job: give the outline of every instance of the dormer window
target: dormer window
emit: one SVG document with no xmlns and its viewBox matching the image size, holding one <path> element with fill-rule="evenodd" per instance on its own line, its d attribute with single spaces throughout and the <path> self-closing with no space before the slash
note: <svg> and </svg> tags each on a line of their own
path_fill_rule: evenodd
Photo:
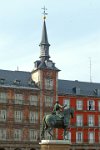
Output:
<svg viewBox="0 0 100 150">
<path fill-rule="evenodd" d="M 31 80 L 28 82 L 29 86 L 34 86 L 35 84 L 35 82 Z"/>
<path fill-rule="evenodd" d="M 5 80 L 4 78 L 0 78 L 0 84 L 4 84 Z"/>
<path fill-rule="evenodd" d="M 74 87 L 73 90 L 76 95 L 80 95 L 80 88 L 78 87 Z"/>
<path fill-rule="evenodd" d="M 97 96 L 100 96 L 100 89 L 95 89 L 94 92 Z"/>
<path fill-rule="evenodd" d="M 16 85 L 20 85 L 20 82 L 22 81 L 18 80 L 14 80 L 14 84 Z"/>
</svg>

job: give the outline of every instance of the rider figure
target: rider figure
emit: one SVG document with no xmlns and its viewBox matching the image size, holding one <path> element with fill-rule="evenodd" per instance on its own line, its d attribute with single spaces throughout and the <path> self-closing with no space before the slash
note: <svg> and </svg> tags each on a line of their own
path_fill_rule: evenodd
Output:
<svg viewBox="0 0 100 150">
<path fill-rule="evenodd" d="M 61 111 L 63 107 L 62 104 L 61 106 L 57 100 L 56 102 L 53 109 L 53 113 L 56 114 L 60 114 Z"/>
<path fill-rule="evenodd" d="M 60 115 L 61 110 L 65 107 L 67 106 L 67 104 L 64 106 L 60 105 L 58 101 L 57 100 L 54 106 L 53 113 L 53 114 L 58 115 L 59 115 L 60 118 L 63 118 L 64 116 L 64 126 L 66 126 L 67 122 L 66 124 L 66 119 L 65 115 L 63 116 Z"/>
</svg>

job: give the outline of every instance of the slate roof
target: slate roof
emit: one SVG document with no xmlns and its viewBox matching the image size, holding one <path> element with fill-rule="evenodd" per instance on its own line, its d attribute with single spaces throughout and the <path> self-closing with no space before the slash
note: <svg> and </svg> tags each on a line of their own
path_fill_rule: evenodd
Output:
<svg viewBox="0 0 100 150">
<path fill-rule="evenodd" d="M 76 80 L 77 81 L 63 80 L 58 80 L 58 95 L 68 95 L 66 94 L 76 95 L 91 96 L 99 96 L 100 98 L 100 83 L 83 82 L 78 81 Z M 75 91 L 75 89 L 78 89 L 79 91 L 77 94 Z M 98 89 L 98 94 L 97 92 Z"/>
<path fill-rule="evenodd" d="M 100 97 L 100 87 L 100 83 L 94 83 L 86 82 L 82 82 L 75 80 L 77 81 L 64 80 L 58 79 L 58 95 L 69 95 L 67 94 L 73 95 L 90 96 Z M 29 84 L 31 80 L 32 82 L 31 76 L 31 72 L 17 71 L 1 70 L 0 71 L 0 80 L 5 79 L 4 82 L 4 84 L 0 84 L 0 86 L 6 86 L 15 87 L 13 86 L 20 88 L 25 88 L 30 89 L 30 88 L 35 90 L 39 90 L 39 89 L 35 83 L 31 85 Z M 13 83 L 17 80 L 21 82 L 20 83 L 19 86 L 17 86 Z M 99 91 L 98 95 L 96 90 L 98 90 Z M 77 94 L 76 89 L 78 89 L 78 93 Z"/>
<path fill-rule="evenodd" d="M 4 84 L 2 85 L 1 83 L 1 86 L 5 85 L 6 86 L 16 86 L 15 83 L 16 79 L 18 81 L 20 81 L 19 87 L 22 87 L 25 88 L 23 87 L 28 88 L 36 88 L 38 87 L 34 84 L 32 85 L 28 84 L 32 81 L 31 78 L 31 73 L 30 72 L 18 71 L 3 70 L 0 69 L 0 80 L 4 79 Z"/>
</svg>

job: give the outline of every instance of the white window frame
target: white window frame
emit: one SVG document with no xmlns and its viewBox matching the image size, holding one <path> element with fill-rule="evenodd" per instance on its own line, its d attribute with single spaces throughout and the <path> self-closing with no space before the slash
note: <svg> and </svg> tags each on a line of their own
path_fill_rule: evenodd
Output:
<svg viewBox="0 0 100 150">
<path fill-rule="evenodd" d="M 88 115 L 88 125 L 89 127 L 93 127 L 94 125 L 95 120 L 94 119 L 94 115 Z"/>
<path fill-rule="evenodd" d="M 30 141 L 37 141 L 38 137 L 38 131 L 33 129 L 30 129 L 29 131 L 29 135 Z"/>
<path fill-rule="evenodd" d="M 48 107 L 52 107 L 53 105 L 53 97 L 49 96 L 45 96 L 45 106 Z"/>
<path fill-rule="evenodd" d="M 30 95 L 29 102 L 30 100 L 30 105 L 32 105 L 37 106 L 38 104 L 38 96 L 36 95 Z"/>
<path fill-rule="evenodd" d="M 94 143 L 95 141 L 94 136 L 95 136 L 94 132 L 89 132 L 88 135 L 88 139 L 89 143 Z"/>
<path fill-rule="evenodd" d="M 87 103 L 87 108 L 89 111 L 89 103 L 91 106 L 90 112 L 92 110 L 95 110 L 95 101 L 93 100 L 88 100 Z"/>
<path fill-rule="evenodd" d="M 14 112 L 14 116 L 15 122 L 22 122 L 23 118 L 23 112 L 18 110 Z"/>
<path fill-rule="evenodd" d="M 100 144 L 100 130 L 98 133 L 99 142 Z"/>
<path fill-rule="evenodd" d="M 0 140 L 5 141 L 6 139 L 7 133 L 5 128 L 0 128 Z"/>
<path fill-rule="evenodd" d="M 47 130 L 45 133 L 45 138 L 49 140 L 52 140 L 52 138 L 48 132 Z M 53 134 L 53 131 L 51 131 L 51 134 Z"/>
<path fill-rule="evenodd" d="M 76 118 L 76 124 L 78 127 L 83 126 L 83 115 L 77 115 Z"/>
<path fill-rule="evenodd" d="M 38 112 L 36 112 L 30 111 L 30 117 L 29 115 L 30 123 L 38 123 Z"/>
<path fill-rule="evenodd" d="M 15 102 L 14 100 L 15 104 L 23 104 L 23 94 L 17 94 L 16 92 L 15 97 Z"/>
<path fill-rule="evenodd" d="M 48 90 L 52 90 L 53 88 L 53 79 L 49 78 L 46 78 L 45 81 L 45 88 Z"/>
<path fill-rule="evenodd" d="M 83 132 L 79 131 L 77 132 L 76 133 L 76 143 L 82 143 L 83 141 Z"/>
<path fill-rule="evenodd" d="M 7 119 L 7 110 L 0 110 L 0 121 L 4 121 L 4 123 Z"/>
<path fill-rule="evenodd" d="M 98 115 L 98 125 L 100 128 L 100 115 Z"/>
<path fill-rule="evenodd" d="M 76 102 L 76 106 L 77 110 L 83 110 L 83 101 L 81 100 L 77 100 Z"/>
<path fill-rule="evenodd" d="M 67 99 L 67 98 L 63 100 L 63 105 L 67 105 L 66 104 L 68 105 L 63 109 L 70 108 L 70 99 Z"/>
<path fill-rule="evenodd" d="M 67 133 L 67 138 L 71 143 L 71 132 L 69 130 Z"/>
<path fill-rule="evenodd" d="M 98 111 L 100 111 L 100 99 L 98 102 Z"/>
<path fill-rule="evenodd" d="M 75 87 L 75 91 L 78 96 L 80 93 L 80 88 L 79 87 Z"/>
<path fill-rule="evenodd" d="M 7 103 L 7 93 L 5 92 L 0 92 L 0 103 Z"/>
<path fill-rule="evenodd" d="M 14 140 L 17 141 L 21 141 L 22 137 L 22 130 L 20 129 L 14 129 Z"/>
</svg>

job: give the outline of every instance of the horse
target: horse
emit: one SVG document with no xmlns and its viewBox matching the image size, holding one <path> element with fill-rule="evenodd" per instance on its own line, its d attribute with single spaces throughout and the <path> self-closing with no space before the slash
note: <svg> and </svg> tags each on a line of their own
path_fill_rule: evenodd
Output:
<svg viewBox="0 0 100 150">
<path fill-rule="evenodd" d="M 68 134 L 67 130 L 69 126 L 70 122 L 70 118 L 74 118 L 74 109 L 72 108 L 66 108 L 68 109 L 64 109 L 61 113 L 60 111 L 60 114 L 54 114 L 52 113 L 44 116 L 43 118 L 42 127 L 41 138 L 44 139 L 45 139 L 45 135 L 44 137 L 46 129 L 47 131 L 52 138 L 53 138 L 53 134 L 52 136 L 51 131 L 55 128 L 61 129 L 59 128 L 64 129 L 64 138 L 63 136 L 64 140 L 67 140 L 67 134 Z"/>
</svg>

